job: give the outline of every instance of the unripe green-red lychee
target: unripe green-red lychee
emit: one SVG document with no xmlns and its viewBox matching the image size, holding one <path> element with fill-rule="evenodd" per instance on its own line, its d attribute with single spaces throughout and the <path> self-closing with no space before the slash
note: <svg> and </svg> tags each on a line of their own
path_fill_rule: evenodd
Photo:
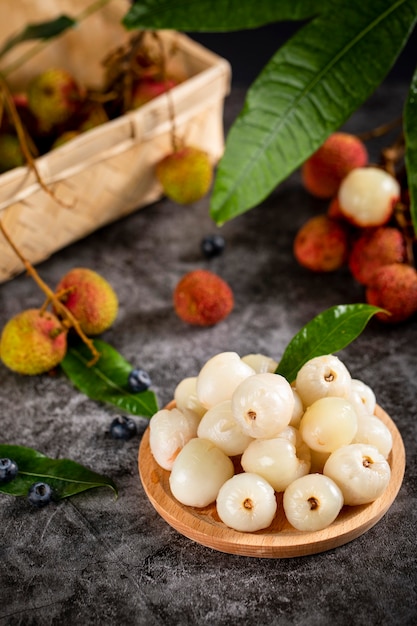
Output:
<svg viewBox="0 0 417 626">
<path fill-rule="evenodd" d="M 86 335 L 91 336 L 101 334 L 111 326 L 115 320 L 118 312 L 118 300 L 117 295 L 108 281 L 95 271 L 85 268 L 73 268 L 60 281 L 55 290 L 61 301 L 73 315 Z"/>
<path fill-rule="evenodd" d="M 336 194 L 342 181 L 349 172 L 355 168 L 365 166 L 368 161 L 368 154 L 364 143 L 357 137 L 348 133 L 340 132 L 335 132 L 328 137 L 324 143 L 302 166 L 302 178 L 305 188 L 314 196 L 325 199 L 330 198 Z"/>
<path fill-rule="evenodd" d="M 65 356 L 67 348 L 67 331 L 63 327 L 59 319 L 53 314 L 47 311 L 42 311 L 38 309 L 28 309 L 18 314 L 8 321 L 3 329 L 0 341 L 0 356 L 4 364 L 10 369 L 23 375 L 38 375 L 49 371 L 58 365 Z"/>
<path fill-rule="evenodd" d="M 395 263 L 378 268 L 373 275 L 372 279 L 366 290 L 366 299 L 369 304 L 377 306 L 389 311 L 391 315 L 383 313 L 377 313 L 376 316 L 382 321 L 388 323 L 393 324 L 405 321 L 417 312 L 417 272 L 415 268 L 405 263 Z"/>
<path fill-rule="evenodd" d="M 0 134 L 0 173 L 2 173 L 25 164 L 25 158 L 22 151 L 19 140 L 15 135 L 9 134 Z"/>
<path fill-rule="evenodd" d="M 171 78 L 167 78 L 166 80 L 158 79 L 150 76 L 141 78 L 134 87 L 132 93 L 132 108 L 136 109 L 171 89 L 177 85 L 177 81 Z"/>
<path fill-rule="evenodd" d="M 406 253 L 406 246 L 404 236 L 397 228 L 385 226 L 381 226 L 373 229 L 367 229 L 363 230 L 352 246 L 349 255 L 348 263 L 350 271 L 356 280 L 365 285 L 370 282 L 375 271 L 380 267 L 394 263 L 401 263 L 405 261 Z"/>
<path fill-rule="evenodd" d="M 313 271 L 320 272 L 329 272 L 337 270 L 346 262 L 349 248 L 349 234 L 347 225 L 340 221 L 329 217 L 326 215 L 318 215 L 309 219 L 299 230 L 296 235 L 293 248 L 295 257 L 299 264 Z"/>
<path fill-rule="evenodd" d="M 186 146 L 174 151 L 166 156 L 157 163 L 155 172 L 157 178 L 162 186 L 164 194 L 169 198 L 175 202 L 186 205 L 197 201 L 206 195 L 211 185 L 213 174 L 213 167 L 208 153 L 201 149 L 190 146 Z"/>
<path fill-rule="evenodd" d="M 28 87 L 27 95 L 29 108 L 40 122 L 45 130 L 64 123 L 69 119 L 79 110 L 84 98 L 84 91 L 78 84 L 73 76 L 65 70 L 60 68 L 51 68 L 34 77 Z"/>
<path fill-rule="evenodd" d="M 175 310 L 178 316 L 184 321 L 190 324 L 201 326 L 210 326 L 214 325 L 227 317 L 233 309 L 234 303 L 234 298 L 233 293 L 230 287 L 222 278 L 210 271 L 206 270 L 198 269 L 185 274 L 176 285 L 173 296 Z"/>
</svg>

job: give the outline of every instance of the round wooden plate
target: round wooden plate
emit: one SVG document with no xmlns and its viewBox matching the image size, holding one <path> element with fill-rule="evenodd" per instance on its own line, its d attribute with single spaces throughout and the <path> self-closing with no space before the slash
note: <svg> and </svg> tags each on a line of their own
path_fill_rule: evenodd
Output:
<svg viewBox="0 0 417 626">
<path fill-rule="evenodd" d="M 282 506 L 282 494 L 277 494 L 278 508 L 274 521 L 267 529 L 253 533 L 245 533 L 236 531 L 223 524 L 217 514 L 215 503 L 203 508 L 195 508 L 182 505 L 172 495 L 169 484 L 170 472 L 163 469 L 157 464 L 151 453 L 149 443 L 149 428 L 145 431 L 139 449 L 138 464 L 140 477 L 145 491 L 151 503 L 164 520 L 184 536 L 198 543 L 222 552 L 245 556 L 272 558 L 286 558 L 313 554 L 332 549 L 353 540 L 364 533 L 377 523 L 393 503 L 401 486 L 405 469 L 405 453 L 403 441 L 397 427 L 388 415 L 381 407 L 377 406 L 376 415 L 389 427 L 393 440 L 393 447 L 388 461 L 391 467 L 391 480 L 383 495 L 370 504 L 353 507 L 344 506 L 335 522 L 324 530 L 312 532 L 297 531 L 287 522 Z"/>
</svg>

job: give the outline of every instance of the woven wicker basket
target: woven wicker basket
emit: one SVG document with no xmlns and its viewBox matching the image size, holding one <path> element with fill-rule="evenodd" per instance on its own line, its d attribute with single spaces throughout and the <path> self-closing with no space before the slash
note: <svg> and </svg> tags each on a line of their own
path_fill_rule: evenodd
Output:
<svg viewBox="0 0 417 626">
<path fill-rule="evenodd" d="M 172 124 L 167 96 L 162 95 L 136 110 L 88 131 L 36 160 L 37 169 L 45 183 L 62 202 L 58 202 L 41 188 L 32 169 L 28 167 L 19 167 L 0 175 L 0 219 L 16 245 L 32 264 L 38 263 L 63 247 L 85 236 L 98 228 L 157 200 L 162 194 L 154 175 L 154 164 L 170 149 Z M 168 47 L 175 43 L 175 57 L 171 61 L 180 65 L 188 78 L 169 92 L 175 115 L 176 133 L 188 142 L 207 150 L 215 164 L 221 156 L 224 148 L 223 121 L 223 104 L 230 87 L 230 64 L 182 34 L 172 31 L 161 31 L 160 36 Z M 84 85 L 99 87 L 103 75 L 102 60 L 113 49 L 128 39 L 129 35 L 119 23 L 128 7 L 128 2 L 116 0 L 46 46 L 18 70 L 7 76 L 14 89 L 21 89 L 35 72 L 54 66 L 68 68 Z M 75 16 L 93 0 L 50 1 L 43 0 L 15 0 L 12 11 L 7 11 L 7 19 L 0 20 L 0 33 L 3 40 L 20 30 L 24 24 L 50 19 L 64 13 Z M 20 273 L 24 268 L 0 233 L 0 283 Z M 0 69 L 14 61 L 11 54 Z M 33 44 L 24 43 L 17 53 L 22 55 L 22 48 Z"/>
</svg>

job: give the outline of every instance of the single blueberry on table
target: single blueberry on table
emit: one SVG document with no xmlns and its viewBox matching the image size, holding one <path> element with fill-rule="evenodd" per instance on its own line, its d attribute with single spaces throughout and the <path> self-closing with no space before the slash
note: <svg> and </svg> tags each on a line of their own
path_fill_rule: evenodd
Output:
<svg viewBox="0 0 417 626">
<path fill-rule="evenodd" d="M 136 393 L 145 391 L 149 388 L 152 383 L 149 375 L 146 371 L 140 368 L 134 368 L 130 373 L 128 379 L 128 385 L 131 392 Z"/>
<path fill-rule="evenodd" d="M 119 416 L 112 420 L 110 427 L 110 433 L 113 438 L 117 439 L 128 440 L 137 434 L 137 429 L 135 421 L 131 418 L 127 416 Z"/>
<path fill-rule="evenodd" d="M 221 235 L 217 234 L 211 234 L 204 236 L 201 242 L 201 249 L 204 256 L 208 258 L 212 258 L 220 255 L 223 251 L 225 247 L 225 240 Z"/>
<path fill-rule="evenodd" d="M 38 508 L 45 506 L 51 502 L 53 494 L 53 491 L 49 484 L 42 482 L 33 483 L 29 489 L 27 498 L 30 504 Z"/>
<path fill-rule="evenodd" d="M 18 472 L 18 467 L 15 461 L 11 459 L 7 458 L 0 458 L 0 484 L 5 484 L 9 482 L 15 478 Z"/>
</svg>

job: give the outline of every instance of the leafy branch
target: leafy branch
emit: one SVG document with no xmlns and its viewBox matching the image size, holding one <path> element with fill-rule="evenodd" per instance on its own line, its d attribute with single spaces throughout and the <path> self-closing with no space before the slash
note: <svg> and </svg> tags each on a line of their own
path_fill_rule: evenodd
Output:
<svg viewBox="0 0 417 626">
<path fill-rule="evenodd" d="M 274 188 L 303 163 L 375 90 L 395 63 L 411 34 L 417 21 L 417 0 L 376 0 L 367 3 L 360 0 L 324 0 L 318 4 L 309 0 L 262 0 L 254 4 L 251 0 L 207 0 L 197 3 L 187 0 L 180 3 L 168 3 L 163 0 L 141 0 L 133 3 L 123 20 L 125 28 L 174 28 L 178 30 L 220 32 L 248 29 L 270 23 L 288 20 L 306 21 L 292 38 L 280 47 L 249 88 L 243 108 L 228 133 L 224 154 L 218 166 L 211 199 L 210 212 L 216 223 L 221 224 L 254 207 L 266 198 Z M 417 72 L 413 80 L 404 111 L 404 134 L 413 226 L 417 233 L 417 177 L 416 173 L 417 151 Z"/>
</svg>

